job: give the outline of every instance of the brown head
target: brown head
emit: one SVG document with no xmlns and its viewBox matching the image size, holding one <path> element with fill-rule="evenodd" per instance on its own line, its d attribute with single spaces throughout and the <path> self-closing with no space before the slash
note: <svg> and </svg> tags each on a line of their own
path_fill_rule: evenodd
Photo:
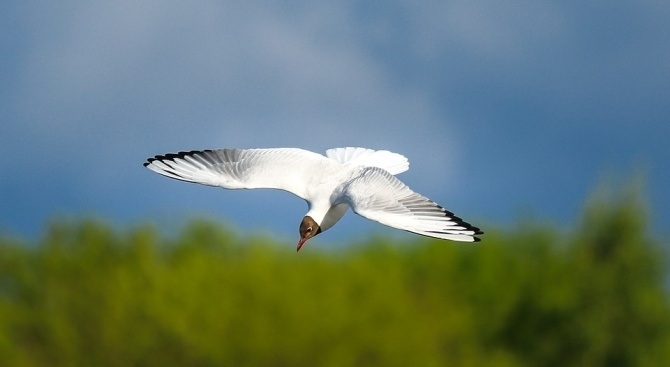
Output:
<svg viewBox="0 0 670 367">
<path fill-rule="evenodd" d="M 321 229 L 319 225 L 314 221 L 314 219 L 309 216 L 305 216 L 302 221 L 299 228 L 300 238 L 297 247 L 297 251 L 301 250 L 300 249 L 307 240 L 315 236 L 320 233 L 321 233 Z"/>
</svg>

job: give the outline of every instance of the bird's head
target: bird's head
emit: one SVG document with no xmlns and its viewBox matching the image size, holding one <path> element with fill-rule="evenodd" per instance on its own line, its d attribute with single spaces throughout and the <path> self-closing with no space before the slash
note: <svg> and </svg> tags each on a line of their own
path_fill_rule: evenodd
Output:
<svg viewBox="0 0 670 367">
<path fill-rule="evenodd" d="M 315 236 L 320 233 L 321 233 L 321 229 L 314 219 L 309 216 L 305 216 L 302 221 L 299 228 L 300 238 L 297 247 L 297 251 L 301 250 L 300 249 L 307 240 Z"/>
</svg>

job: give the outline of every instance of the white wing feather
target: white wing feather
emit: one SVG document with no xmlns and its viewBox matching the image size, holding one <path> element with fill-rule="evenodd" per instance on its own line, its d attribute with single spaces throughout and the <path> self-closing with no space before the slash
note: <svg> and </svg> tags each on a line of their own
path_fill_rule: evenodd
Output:
<svg viewBox="0 0 670 367">
<path fill-rule="evenodd" d="M 372 167 L 362 170 L 360 175 L 349 182 L 342 192 L 341 200 L 349 204 L 353 211 L 368 219 L 373 220 L 388 226 L 427 236 L 436 238 L 471 242 L 480 240 L 474 236 L 483 232 L 427 198 L 413 191 L 388 172 L 382 169 Z"/>
<path fill-rule="evenodd" d="M 287 191 L 307 200 L 307 187 L 311 170 L 326 158 L 319 154 L 296 148 L 279 148 L 275 149 L 226 149 L 182 152 L 174 154 L 159 155 L 148 159 L 144 166 L 160 174 L 174 179 L 230 189 L 245 189 L 264 188 L 279 189 Z"/>
</svg>

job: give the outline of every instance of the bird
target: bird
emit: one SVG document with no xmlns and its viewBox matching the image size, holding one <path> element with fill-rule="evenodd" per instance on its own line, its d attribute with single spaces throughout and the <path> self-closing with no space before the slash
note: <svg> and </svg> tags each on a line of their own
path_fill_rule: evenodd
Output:
<svg viewBox="0 0 670 367">
<path fill-rule="evenodd" d="M 405 156 L 385 150 L 378 150 L 356 147 L 328 149 L 325 155 L 298 148 L 230 149 L 215 149 L 184 151 L 155 156 L 146 160 L 144 167 L 169 178 L 194 183 L 228 189 L 256 189 L 263 188 L 284 190 L 304 199 L 308 205 L 308 210 L 299 225 L 299 239 L 297 251 L 311 238 L 333 227 L 349 209 L 360 216 L 387 226 L 425 236 L 453 241 L 476 242 L 483 231 L 463 220 L 433 201 L 413 191 L 395 176 L 409 169 L 409 161 Z"/>
</svg>

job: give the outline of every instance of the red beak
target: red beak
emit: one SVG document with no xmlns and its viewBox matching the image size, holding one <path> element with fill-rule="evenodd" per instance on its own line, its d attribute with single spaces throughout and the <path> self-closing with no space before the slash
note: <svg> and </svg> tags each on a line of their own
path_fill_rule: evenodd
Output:
<svg viewBox="0 0 670 367">
<path fill-rule="evenodd" d="M 299 251 L 303 245 L 307 240 L 307 238 L 303 237 L 301 237 L 297 245 L 297 251 Z"/>
</svg>

